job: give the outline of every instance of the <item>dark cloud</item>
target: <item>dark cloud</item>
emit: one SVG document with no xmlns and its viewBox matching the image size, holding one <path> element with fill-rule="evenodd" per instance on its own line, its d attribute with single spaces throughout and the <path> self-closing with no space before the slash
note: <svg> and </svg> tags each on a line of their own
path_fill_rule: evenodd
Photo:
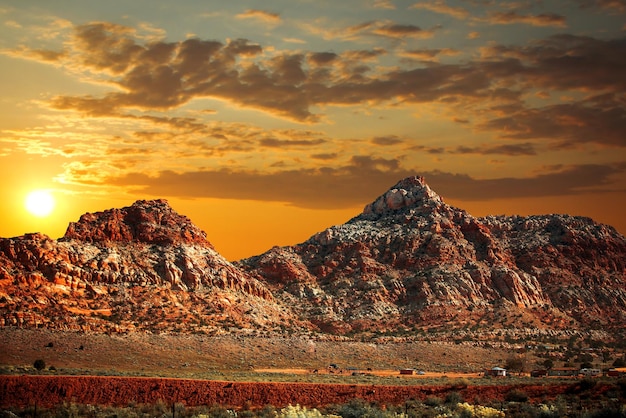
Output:
<svg viewBox="0 0 626 418">
<path fill-rule="evenodd" d="M 298 207 L 330 209 L 355 206 L 372 197 L 373 190 L 384 190 L 397 181 L 399 177 L 406 177 L 413 173 L 400 169 L 398 160 L 389 160 L 367 156 L 355 156 L 348 165 L 341 167 L 324 167 L 316 169 L 287 170 L 273 173 L 248 171 L 240 172 L 225 169 L 214 171 L 201 171 L 178 173 L 171 171 L 164 171 L 153 177 L 140 173 L 128 174 L 122 177 L 106 179 L 108 184 L 139 187 L 143 193 L 159 196 L 174 196 L 190 198 L 209 197 L 219 198 L 285 202 Z"/>
<path fill-rule="evenodd" d="M 385 136 L 377 137 L 373 138 L 370 142 L 375 145 L 387 146 L 400 144 L 404 142 L 405 141 L 395 135 L 388 135 L 390 136 Z"/>
<path fill-rule="evenodd" d="M 597 165 L 590 164 L 564 167 L 559 170 L 537 175 L 533 177 L 523 178 L 475 179 L 467 175 L 435 172 L 425 174 L 428 184 L 441 195 L 453 199 L 480 201 L 484 200 L 508 198 L 522 198 L 577 195 L 591 192 L 618 191 L 624 191 L 622 186 L 611 179 L 613 175 L 622 174 L 626 171 L 623 164 L 609 165 Z"/>
<path fill-rule="evenodd" d="M 626 89 L 626 38 L 605 40 L 569 35 L 557 35 L 521 46 L 496 45 L 485 49 L 482 59 L 458 64 L 441 64 L 436 62 L 410 67 L 376 67 L 369 64 L 388 51 L 381 49 L 343 52 L 340 56 L 332 52 L 304 53 L 284 53 L 266 57 L 261 47 L 244 39 L 235 39 L 225 43 L 196 39 L 168 43 L 164 42 L 139 43 L 133 30 L 119 25 L 98 22 L 76 27 L 70 51 L 59 53 L 37 51 L 42 61 L 72 59 L 73 63 L 93 72 L 110 76 L 108 82 L 117 85 L 117 89 L 101 97 L 85 96 L 59 96 L 50 103 L 57 109 L 77 110 L 91 116 L 120 116 L 132 109 L 149 110 L 165 110 L 178 107 L 195 98 L 213 97 L 302 122 L 318 122 L 321 116 L 312 111 L 330 105 L 438 102 L 462 106 L 470 111 L 478 106 L 486 109 L 489 103 L 508 107 L 509 117 L 493 118 L 479 127 L 509 132 L 502 135 L 520 139 L 542 138 L 560 126 L 567 127 L 561 137 L 580 136 L 562 119 L 548 120 L 552 116 L 565 116 L 570 110 L 597 135 L 586 135 L 589 141 L 623 145 L 624 105 L 619 98 Z M 540 108 L 527 108 L 521 97 L 532 89 L 608 94 L 607 99 Z M 420 32 L 418 27 L 372 21 L 353 27 L 353 31 L 371 32 L 382 28 L 397 35 Z M 596 132 L 606 132 L 610 126 L 617 129 L 600 137 Z M 541 123 L 538 127 L 527 127 L 533 119 Z M 430 55 L 444 51 L 415 50 Z M 493 112 L 504 112 L 504 107 L 492 108 Z"/>
<path fill-rule="evenodd" d="M 520 156 L 527 155 L 525 156 L 537 155 L 536 150 L 534 145 L 529 143 L 522 143 L 520 144 L 507 144 L 491 146 L 484 146 L 474 147 L 460 146 L 449 152 L 459 154 L 480 154 L 484 155 L 497 154 L 512 156 Z"/>
<path fill-rule="evenodd" d="M 314 53 L 309 54 L 308 58 L 309 62 L 319 66 L 328 65 L 338 58 L 337 54 L 330 52 L 320 52 Z"/>
<path fill-rule="evenodd" d="M 431 33 L 427 33 L 419 27 L 414 25 L 388 24 L 375 28 L 374 33 L 385 36 L 395 38 L 415 37 L 432 36 L 432 31 Z"/>
<path fill-rule="evenodd" d="M 315 139 L 309 140 L 305 139 L 297 140 L 285 140 L 274 138 L 264 138 L 259 141 L 261 145 L 265 147 L 278 148 L 285 148 L 297 146 L 298 147 L 305 146 L 316 146 L 328 142 L 323 139 Z"/>
<path fill-rule="evenodd" d="M 499 131 L 502 137 L 516 139 L 548 138 L 554 147 L 566 148 L 585 143 L 594 143 L 618 147 L 626 147 L 626 108 L 622 99 L 613 95 L 605 95 L 595 97 L 581 102 L 548 106 L 542 108 L 528 109 L 522 109 L 507 116 L 491 120 L 481 125 L 482 129 Z"/>
<path fill-rule="evenodd" d="M 623 75 L 626 71 L 626 38 L 603 40 L 585 37 L 563 34 L 532 42 L 525 46 L 496 46 L 491 49 L 489 61 L 484 63 L 485 70 L 498 77 L 522 77 L 520 81 L 525 87 L 545 88 L 551 90 L 600 91 L 605 90 L 622 93 L 626 90 L 626 79 Z"/>
<path fill-rule="evenodd" d="M 321 160 L 333 160 L 337 158 L 339 154 L 335 153 L 318 153 L 316 154 L 312 154 L 310 157 L 314 159 Z"/>
<path fill-rule="evenodd" d="M 615 12 L 616 13 L 626 13 L 626 0 L 575 0 L 580 4 L 581 8 L 588 9 L 586 8 L 595 9 L 602 9 Z"/>
<path fill-rule="evenodd" d="M 295 206 L 309 208 L 332 209 L 363 205 L 373 200 L 400 179 L 413 175 L 423 175 L 431 188 L 445 198 L 476 201 L 506 198 L 521 198 L 575 195 L 592 192 L 601 192 L 617 188 L 610 177 L 626 172 L 626 164 L 613 165 L 582 165 L 562 167 L 527 178 L 476 179 L 467 175 L 448 173 L 439 171 L 419 172 L 402 168 L 398 160 L 378 158 L 367 156 L 354 156 L 348 165 L 333 167 L 329 166 L 313 169 L 286 170 L 272 173 L 251 171 L 237 171 L 225 169 L 212 171 L 208 170 L 179 173 L 164 170 L 154 177 L 139 173 L 128 174 L 121 177 L 107 179 L 108 184 L 131 187 L 155 196 L 173 196 L 189 198 L 219 198 L 285 202 Z"/>
</svg>

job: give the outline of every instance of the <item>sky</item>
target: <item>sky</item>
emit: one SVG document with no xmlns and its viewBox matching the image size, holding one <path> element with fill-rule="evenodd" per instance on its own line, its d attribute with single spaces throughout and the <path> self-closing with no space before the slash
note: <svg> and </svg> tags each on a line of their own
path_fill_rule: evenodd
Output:
<svg viewBox="0 0 626 418">
<path fill-rule="evenodd" d="M 547 0 L 543 1 L 439 0 L 310 0 L 240 1 L 88 0 L 0 1 L 0 238 L 38 231 L 58 239 L 84 213 L 131 205 L 135 200 L 163 198 L 207 233 L 207 238 L 229 261 L 259 254 L 276 245 L 293 245 L 328 227 L 348 221 L 400 179 L 419 174 L 447 202 L 476 216 L 558 213 L 590 217 L 626 233 L 626 25 L 626 0 Z M 24 206 L 29 192 L 46 190 L 56 203 L 48 211 L 33 214 Z"/>
</svg>

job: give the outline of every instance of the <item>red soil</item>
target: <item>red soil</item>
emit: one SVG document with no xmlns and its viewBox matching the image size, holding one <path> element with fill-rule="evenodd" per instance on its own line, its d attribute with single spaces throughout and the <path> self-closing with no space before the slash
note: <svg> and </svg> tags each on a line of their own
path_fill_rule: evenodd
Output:
<svg viewBox="0 0 626 418">
<path fill-rule="evenodd" d="M 181 403 L 187 406 L 218 405 L 234 408 L 253 408 L 271 405 L 278 407 L 297 404 L 308 407 L 317 407 L 330 404 L 342 404 L 356 398 L 385 405 L 399 405 L 411 399 L 422 400 L 430 396 L 445 397 L 448 392 L 457 391 L 469 402 L 479 399 L 484 402 L 491 400 L 503 400 L 507 393 L 516 388 L 527 394 L 531 402 L 538 402 L 574 390 L 576 383 L 540 385 L 511 385 L 501 384 L 459 387 L 449 386 L 396 386 L 296 383 L 263 383 L 212 381 L 184 379 L 77 376 L 0 376 L 0 407 L 25 407 L 35 405 L 49 407 L 66 402 L 82 404 L 126 406 L 131 403 L 152 404 L 161 401 L 167 403 Z"/>
</svg>

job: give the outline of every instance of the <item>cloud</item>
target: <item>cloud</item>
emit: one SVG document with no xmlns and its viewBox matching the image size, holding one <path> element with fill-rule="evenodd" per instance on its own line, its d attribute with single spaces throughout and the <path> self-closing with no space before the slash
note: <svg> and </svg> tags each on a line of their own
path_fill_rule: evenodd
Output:
<svg viewBox="0 0 626 418">
<path fill-rule="evenodd" d="M 554 105 L 530 109 L 523 109 L 504 117 L 490 120 L 480 125 L 481 129 L 498 131 L 502 138 L 519 139 L 544 138 L 549 139 L 554 148 L 569 148 L 578 145 L 592 142 L 606 146 L 619 147 L 626 147 L 626 109 L 622 100 L 618 95 L 607 94 L 602 96 L 597 96 L 580 102 Z"/>
<path fill-rule="evenodd" d="M 322 119 L 325 106 L 443 103 L 462 108 L 464 112 L 481 111 L 481 129 L 503 130 L 511 125 L 510 121 L 496 114 L 505 106 L 527 120 L 537 113 L 558 112 L 560 108 L 530 108 L 523 102 L 525 94 L 534 90 L 582 92 L 588 95 L 615 94 L 614 99 L 587 101 L 573 107 L 584 120 L 599 116 L 606 126 L 621 126 L 624 116 L 617 98 L 626 88 L 626 38 L 605 40 L 569 35 L 558 35 L 519 46 L 495 45 L 483 49 L 480 59 L 454 64 L 442 64 L 432 60 L 427 63 L 405 60 L 404 65 L 378 66 L 389 50 L 381 48 L 335 52 L 294 52 L 264 51 L 261 46 L 245 39 L 235 39 L 224 43 L 193 38 L 178 42 L 140 41 L 135 29 L 104 22 L 95 22 L 76 27 L 67 49 L 60 51 L 18 49 L 7 53 L 73 68 L 82 74 L 91 73 L 99 83 L 113 86 L 109 92 L 101 96 L 59 96 L 49 101 L 52 108 L 78 111 L 86 115 L 126 117 L 133 111 L 163 111 L 178 108 L 197 98 L 214 98 L 303 123 L 316 123 Z M 353 27 L 354 31 L 372 34 L 378 29 L 396 36 L 419 33 L 419 27 L 371 21 Z M 448 49 L 415 49 L 404 53 L 418 57 L 433 57 L 456 52 Z M 526 139 L 531 136 L 522 136 L 522 121 L 513 123 L 512 138 Z M 610 134 L 608 139 L 589 139 L 604 143 L 618 143 Z M 490 109 L 492 116 L 487 114 L 481 109 Z"/>
<path fill-rule="evenodd" d="M 588 37 L 563 34 L 535 41 L 525 46 L 505 46 L 501 45 L 483 49 L 486 59 L 501 68 L 503 64 L 520 66 L 507 71 L 511 74 L 502 73 L 493 75 L 506 76 L 523 76 L 522 81 L 529 87 L 533 86 L 544 87 L 554 90 L 608 90 L 616 92 L 623 92 L 626 88 L 626 78 L 622 76 L 626 70 L 626 38 L 603 40 Z"/>
<path fill-rule="evenodd" d="M 463 8 L 459 7 L 453 7 L 446 5 L 443 1 L 438 1 L 434 3 L 417 3 L 409 7 L 411 9 L 422 9 L 441 14 L 447 15 L 455 18 L 461 20 L 466 20 L 469 16 L 469 11 Z"/>
<path fill-rule="evenodd" d="M 400 55 L 409 58 L 422 60 L 429 61 L 433 61 L 437 60 L 439 56 L 452 56 L 460 54 L 460 51 L 450 48 L 442 48 L 440 49 L 419 49 L 407 50 L 400 53 Z"/>
<path fill-rule="evenodd" d="M 333 160 L 337 158 L 339 154 L 335 153 L 316 153 L 318 154 L 314 154 L 310 155 L 311 158 L 319 160 Z"/>
<path fill-rule="evenodd" d="M 530 143 L 523 143 L 519 144 L 515 144 L 493 145 L 492 146 L 484 145 L 476 147 L 460 146 L 455 149 L 449 151 L 449 152 L 459 154 L 478 154 L 485 155 L 496 154 L 512 156 L 529 156 L 536 155 L 537 153 L 534 145 Z"/>
<path fill-rule="evenodd" d="M 525 178 L 515 178 L 475 179 L 467 175 L 439 172 L 425 173 L 426 179 L 430 186 L 442 196 L 454 199 L 477 201 L 507 198 L 526 198 L 552 196 L 566 196 L 583 194 L 591 192 L 624 191 L 620 184 L 613 181 L 612 176 L 625 173 L 624 164 L 608 165 L 600 165 L 588 164 L 562 167 L 558 170 Z"/>
<path fill-rule="evenodd" d="M 586 9 L 601 9 L 611 11 L 617 13 L 626 13 L 626 0 L 576 0 L 580 5 L 581 8 Z"/>
<path fill-rule="evenodd" d="M 273 148 L 277 148 L 300 147 L 304 146 L 307 147 L 312 146 L 316 146 L 328 142 L 323 139 L 316 139 L 308 140 L 304 139 L 300 140 L 285 140 L 274 138 L 264 138 L 259 141 L 261 146 Z"/>
<path fill-rule="evenodd" d="M 437 30 L 441 28 L 438 26 L 425 30 L 417 26 L 409 24 L 403 24 L 389 23 L 387 24 L 380 25 L 373 29 L 371 33 L 391 38 L 400 39 L 410 38 L 425 39 L 432 38 Z"/>
<path fill-rule="evenodd" d="M 331 52 L 320 52 L 314 53 L 309 54 L 308 58 L 309 62 L 315 65 L 321 66 L 325 65 L 329 65 L 338 58 L 338 54 Z"/>
<path fill-rule="evenodd" d="M 425 171 L 403 168 L 398 160 L 359 155 L 353 156 L 349 163 L 342 166 L 328 166 L 270 172 L 248 171 L 236 171 L 232 169 L 202 170 L 185 172 L 163 171 L 152 177 L 139 172 L 106 179 L 107 184 L 132 188 L 134 192 L 158 196 L 174 196 L 188 198 L 218 198 L 284 202 L 298 207 L 322 209 L 336 209 L 364 205 L 374 199 L 402 178 L 414 175 L 423 175 L 434 190 L 445 198 L 476 201 L 506 198 L 521 198 L 576 195 L 585 193 L 611 191 L 619 187 L 610 177 L 626 172 L 626 164 L 606 165 L 575 165 L 556 168 L 544 173 L 524 178 L 513 178 L 477 179 L 468 175 L 437 171 Z"/>
<path fill-rule="evenodd" d="M 283 38 L 283 41 L 289 43 L 301 44 L 305 44 L 308 43 L 304 40 L 299 38 L 287 37 L 288 38 Z"/>
<path fill-rule="evenodd" d="M 396 8 L 392 1 L 390 0 L 375 0 L 373 6 L 375 8 L 382 9 L 395 10 Z"/>
<path fill-rule="evenodd" d="M 267 23 L 280 23 L 281 19 L 279 14 L 257 9 L 249 9 L 244 12 L 236 15 L 236 18 L 241 19 L 257 19 L 263 21 Z"/>
<path fill-rule="evenodd" d="M 398 181 L 398 177 L 405 177 L 412 174 L 400 169 L 398 161 L 366 156 L 354 156 L 348 165 L 337 167 L 328 167 L 280 171 L 272 173 L 252 171 L 236 171 L 228 169 L 198 171 L 178 173 L 171 171 L 163 171 L 152 177 L 142 173 L 134 173 L 107 179 L 107 184 L 130 187 L 143 193 L 159 196 L 174 196 L 190 198 L 209 197 L 218 198 L 284 202 L 299 207 L 325 209 L 343 208 L 361 204 L 364 200 L 372 197 L 372 190 L 383 190 Z"/>
<path fill-rule="evenodd" d="M 511 11 L 509 12 L 496 12 L 490 13 L 487 19 L 487 22 L 493 24 L 520 24 L 518 23 L 527 24 L 533 26 L 545 26 L 558 27 L 562 28 L 567 26 L 565 17 L 557 14 L 552 13 L 533 15 L 524 15 L 520 14 L 515 11 Z"/>
<path fill-rule="evenodd" d="M 376 137 L 371 140 L 370 142 L 375 145 L 386 146 L 401 144 L 405 141 L 395 135 L 390 135 L 388 136 L 380 137 Z"/>
</svg>

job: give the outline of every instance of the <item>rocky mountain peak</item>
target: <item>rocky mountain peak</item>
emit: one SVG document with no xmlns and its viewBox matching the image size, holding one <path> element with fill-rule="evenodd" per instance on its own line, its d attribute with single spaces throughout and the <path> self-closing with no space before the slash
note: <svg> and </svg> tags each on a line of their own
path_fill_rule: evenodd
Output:
<svg viewBox="0 0 626 418">
<path fill-rule="evenodd" d="M 411 176 L 400 181 L 375 200 L 364 208 L 363 215 L 380 215 L 397 211 L 406 208 L 429 206 L 437 207 L 444 204 L 443 199 L 429 187 L 423 177 L 419 176 Z"/>
<path fill-rule="evenodd" d="M 130 206 L 119 209 L 110 209 L 102 212 L 88 213 L 81 216 L 78 222 L 70 223 L 64 236 L 66 240 L 72 239 L 88 242 L 101 242 L 105 241 L 122 242 L 129 242 L 133 241 L 147 243 L 164 245 L 186 243 L 211 247 L 206 237 L 206 233 L 193 224 L 188 218 L 175 212 L 166 200 L 162 199 L 155 200 L 139 200 Z"/>
</svg>

